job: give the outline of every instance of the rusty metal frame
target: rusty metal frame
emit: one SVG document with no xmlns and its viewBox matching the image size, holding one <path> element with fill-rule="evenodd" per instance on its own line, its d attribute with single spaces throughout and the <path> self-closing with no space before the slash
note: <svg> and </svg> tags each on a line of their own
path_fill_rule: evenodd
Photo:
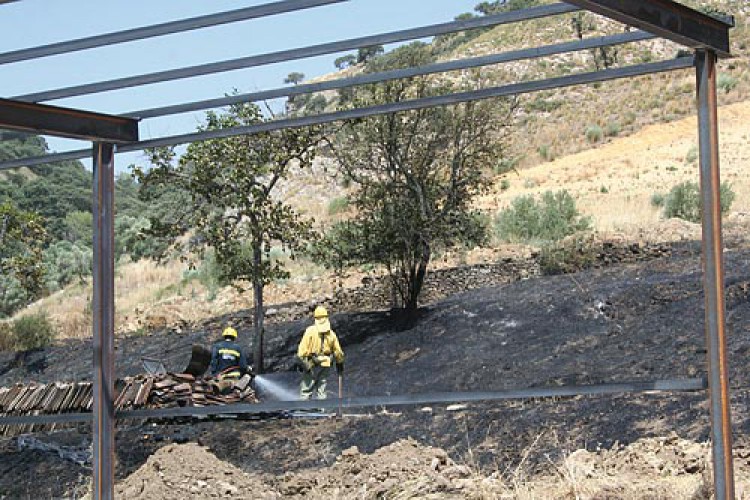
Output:
<svg viewBox="0 0 750 500">
<path fill-rule="evenodd" d="M 734 498 L 734 487 L 727 359 L 721 222 L 716 87 L 716 59 L 730 56 L 728 32 L 734 21 L 716 19 L 669 0 L 565 0 L 569 4 L 592 11 L 694 49 L 696 53 L 697 92 L 699 129 L 701 194 L 704 206 L 702 228 L 708 379 L 710 397 L 715 491 L 717 499 Z M 103 133 L 101 128 L 89 127 L 78 136 L 94 141 L 94 386 L 94 498 L 112 498 L 114 493 L 114 418 L 142 418 L 143 412 L 131 412 L 115 415 L 113 406 L 114 376 L 114 257 L 113 253 L 114 203 L 114 141 L 123 142 L 118 151 L 129 151 L 153 146 L 203 140 L 209 137 L 196 134 L 136 141 L 130 121 L 123 134 Z M 483 25 L 501 24 L 491 19 L 448 23 L 387 34 L 315 46 L 168 72 L 163 75 L 141 75 L 119 83 L 103 82 L 82 87 L 75 92 L 104 91 L 113 85 L 145 85 L 161 78 L 172 79 L 263 64 L 351 47 L 369 40 L 385 40 L 432 30 L 438 33 L 449 33 Z M 583 83 L 588 80 L 579 74 L 540 82 L 524 82 L 470 93 L 456 94 L 397 106 L 389 105 L 351 111 L 352 116 L 366 116 L 447 104 Z M 74 116 L 58 119 L 40 112 L 45 108 L 33 108 L 40 113 L 32 120 L 17 114 L 2 114 L 2 104 L 9 106 L 18 104 L 0 100 L 0 126 L 75 137 Z M 679 389 L 685 383 L 688 391 L 699 389 L 693 381 L 675 381 L 676 386 L 655 384 L 652 388 L 617 388 L 558 387 L 568 395 Z M 435 403 L 465 399 L 531 397 L 524 389 L 506 393 L 446 393 L 422 396 Z M 511 22 L 578 10 L 558 5 L 515 12 L 500 21 Z M 306 125 L 309 119 L 321 123 L 349 118 L 347 114 L 329 114 L 301 119 L 271 122 L 265 126 L 270 130 Z M 256 17 L 336 2 L 300 0 L 288 0 L 264 6 L 276 6 Z M 39 47 L 15 52 L 8 61 L 22 53 L 25 60 L 43 57 L 49 48 Z M 40 164 L 39 158 L 0 163 L 0 170 L 28 164 Z M 96 40 L 89 40 L 81 46 L 75 40 L 52 45 L 82 51 Z M 139 28 L 139 38 L 158 36 L 152 27 Z M 372 404 L 373 398 L 358 398 L 348 401 L 351 406 Z M 64 156 L 79 158 L 79 151 L 47 156 L 46 162 Z M 189 30 L 189 19 L 157 26 L 175 25 Z M 54 416 L 37 416 L 40 424 L 55 421 Z M 614 72 L 594 77 L 594 81 L 610 80 Z M 253 134 L 263 130 L 247 128 L 232 133 Z M 217 13 L 212 19 L 224 22 L 236 22 Z M 408 404 L 395 397 L 390 404 Z M 54 100 L 57 93 L 42 95 Z M 114 36 L 107 43 L 121 43 Z M 65 94 L 73 90 L 59 89 Z"/>
<path fill-rule="evenodd" d="M 47 105 L 30 103 L 0 98 L 0 128 L 34 133 L 45 134 L 77 139 L 117 143 L 134 142 L 138 140 L 138 123 L 136 119 L 90 112 L 80 110 Z"/>
<path fill-rule="evenodd" d="M 659 36 L 694 49 L 707 49 L 723 57 L 730 57 L 729 29 L 734 24 L 733 19 L 721 20 L 690 8 L 673 0 L 653 0 L 645 1 L 623 0 L 565 0 L 566 2 L 632 26 L 634 26 Z"/>
</svg>

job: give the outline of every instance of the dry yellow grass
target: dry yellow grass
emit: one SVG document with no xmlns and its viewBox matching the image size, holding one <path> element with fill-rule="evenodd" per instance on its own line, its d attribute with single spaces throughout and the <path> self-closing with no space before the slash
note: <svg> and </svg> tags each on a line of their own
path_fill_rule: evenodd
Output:
<svg viewBox="0 0 750 500">
<path fill-rule="evenodd" d="M 159 290 L 169 285 L 180 281 L 185 265 L 179 262 L 170 262 L 162 266 L 149 261 L 123 264 L 117 268 L 115 280 L 115 304 L 116 308 L 115 323 L 119 325 L 138 308 L 152 303 Z M 74 285 L 40 300 L 23 310 L 20 315 L 46 310 L 58 330 L 59 338 L 83 338 L 92 336 L 91 311 L 92 286 L 90 280 L 86 283 Z"/>
<path fill-rule="evenodd" d="M 675 185 L 683 181 L 699 181 L 697 161 L 689 161 L 694 154 L 697 143 L 697 124 L 695 116 L 673 122 L 648 126 L 628 137 L 613 139 L 597 147 L 503 176 L 511 186 L 503 192 L 498 181 L 491 193 L 481 198 L 477 206 L 494 211 L 504 208 L 516 197 L 529 194 L 538 195 L 548 190 L 567 189 L 577 200 L 577 205 L 581 212 L 591 217 L 595 229 L 601 232 L 625 232 L 631 234 L 635 231 L 652 229 L 664 223 L 659 209 L 651 205 L 651 195 L 658 193 L 665 194 Z M 744 213 L 750 211 L 750 172 L 747 168 L 750 163 L 750 130 L 747 126 L 750 115 L 750 101 L 720 107 L 719 117 L 722 179 L 731 183 L 736 196 L 731 212 Z"/>
</svg>

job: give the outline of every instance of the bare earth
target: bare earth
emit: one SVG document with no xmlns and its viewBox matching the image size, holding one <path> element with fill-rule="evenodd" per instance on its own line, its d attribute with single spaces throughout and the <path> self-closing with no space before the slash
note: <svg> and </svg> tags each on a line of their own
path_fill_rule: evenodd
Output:
<svg viewBox="0 0 750 500">
<path fill-rule="evenodd" d="M 195 421 L 186 425 L 127 422 L 118 430 L 118 498 L 473 498 L 710 499 L 708 468 L 708 407 L 705 393 L 676 393 L 474 404 L 451 412 L 445 407 L 380 409 L 339 420 Z M 688 159 L 695 140 L 695 118 L 652 127 L 590 150 L 509 175 L 510 188 L 482 199 L 484 208 L 500 208 L 515 196 L 564 186 L 578 196 L 579 207 L 593 216 L 598 232 L 621 234 L 624 240 L 657 239 L 680 242 L 671 256 L 636 264 L 624 264 L 468 291 L 428 304 L 416 327 L 403 331 L 386 310 L 338 312 L 332 319 L 348 357 L 346 395 L 495 389 L 705 376 L 703 306 L 698 225 L 660 219 L 649 198 L 684 180 L 698 180 L 697 165 Z M 737 196 L 730 216 L 726 258 L 730 372 L 738 498 L 750 498 L 750 368 L 746 362 L 750 347 L 750 250 L 745 242 L 750 225 L 749 133 L 750 102 L 720 108 L 723 178 L 731 182 Z M 52 453 L 19 448 L 14 438 L 0 440 L 0 498 L 80 498 L 88 488 L 90 468 L 78 466 Z M 88 340 L 70 339 L 57 346 L 33 354 L 20 367 L 12 355 L 0 354 L 0 386 L 20 380 L 73 380 L 90 376 L 91 345 Z M 217 331 L 194 325 L 148 329 L 139 336 L 117 341 L 118 373 L 138 372 L 140 356 L 157 354 L 174 367 L 183 364 L 191 342 L 211 343 Z M 288 370 L 304 321 L 282 321 L 268 326 L 269 360 L 274 371 Z M 39 439 L 75 448 L 90 444 L 90 429 L 83 427 L 39 435 Z M 314 281 L 271 292 L 279 301 L 298 299 L 317 285 Z M 226 299 L 226 307 L 238 321 L 248 322 L 248 310 L 238 311 L 239 300 Z M 164 315 L 189 316 L 190 299 L 163 310 Z"/>
</svg>

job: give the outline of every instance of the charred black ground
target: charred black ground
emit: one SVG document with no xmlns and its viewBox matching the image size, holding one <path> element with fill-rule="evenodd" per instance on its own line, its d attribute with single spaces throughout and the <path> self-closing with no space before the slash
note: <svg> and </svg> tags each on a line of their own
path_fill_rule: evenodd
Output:
<svg viewBox="0 0 750 500">
<path fill-rule="evenodd" d="M 483 288 L 456 294 L 427 306 L 414 327 L 404 330 L 392 311 L 336 313 L 331 319 L 347 353 L 347 395 L 375 395 L 457 390 L 480 390 L 704 376 L 706 370 L 699 246 L 688 244 L 676 247 L 670 256 L 636 264 L 617 265 L 558 276 L 532 278 L 501 286 Z M 370 414 L 339 420 L 204 421 L 182 426 L 124 423 L 118 434 L 118 477 L 123 477 L 140 466 L 153 451 L 170 442 L 196 441 L 206 445 L 219 457 L 247 470 L 279 473 L 330 464 L 341 451 L 354 445 L 366 453 L 405 437 L 444 448 L 455 457 L 489 469 L 510 470 L 523 459 L 525 466 L 539 470 L 549 466 L 549 459 L 569 450 L 630 442 L 640 437 L 666 435 L 675 430 L 683 438 L 702 440 L 708 439 L 708 409 L 705 393 L 586 397 L 473 405 L 455 412 L 444 407 L 371 409 Z M 733 418 L 738 446 L 745 446 L 744 436 L 750 432 L 747 355 L 750 348 L 750 249 L 736 244 L 725 252 L 731 381 L 733 386 Z M 0 492 L 13 497 L 62 495 L 84 482 L 88 471 L 46 452 L 18 451 L 13 440 L 0 443 Z M 0 386 L 26 379 L 45 381 L 86 379 L 90 373 L 90 343 L 70 341 L 64 345 L 28 354 L 23 365 L 11 353 L 0 357 Z M 217 333 L 208 328 L 182 334 L 156 333 L 117 341 L 118 373 L 139 373 L 141 356 L 160 356 L 175 370 L 185 363 L 192 342 L 209 343 Z M 290 370 L 299 336 L 308 319 L 269 325 L 269 360 L 273 371 Z M 75 445 L 88 439 L 86 428 L 52 434 L 44 439 Z M 40 479 L 30 485 L 26 479 L 30 474 Z"/>
</svg>

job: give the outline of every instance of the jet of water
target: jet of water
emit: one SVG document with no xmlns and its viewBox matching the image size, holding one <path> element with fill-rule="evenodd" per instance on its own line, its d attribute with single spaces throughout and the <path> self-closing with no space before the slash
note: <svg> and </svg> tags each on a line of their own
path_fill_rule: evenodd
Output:
<svg viewBox="0 0 750 500">
<path fill-rule="evenodd" d="M 291 401 L 299 399 L 299 393 L 297 388 L 291 389 L 284 380 L 274 380 L 274 378 L 268 374 L 259 374 L 254 377 L 254 381 L 255 387 L 261 397 L 265 396 L 270 398 L 270 399 L 282 401 Z"/>
</svg>

